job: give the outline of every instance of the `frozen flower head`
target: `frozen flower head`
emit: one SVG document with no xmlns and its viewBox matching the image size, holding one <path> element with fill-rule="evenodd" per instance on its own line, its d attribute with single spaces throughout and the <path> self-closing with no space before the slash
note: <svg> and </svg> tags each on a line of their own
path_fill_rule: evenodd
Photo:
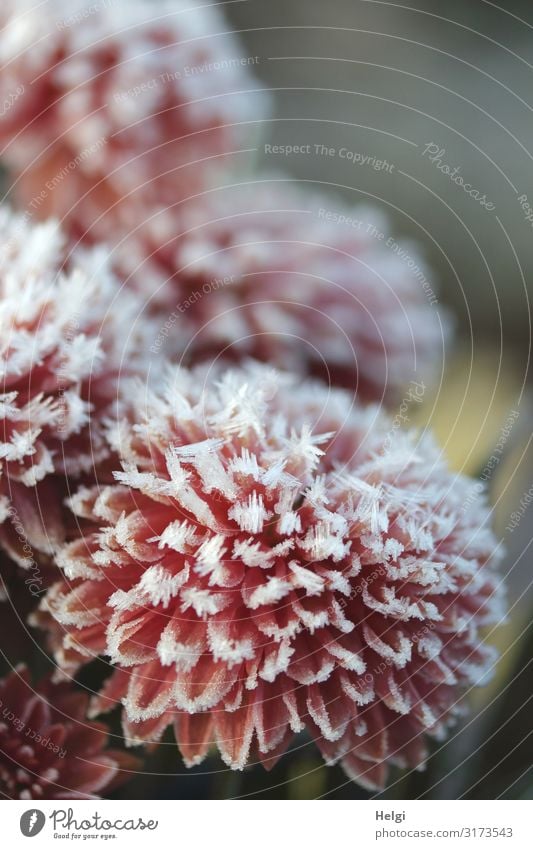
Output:
<svg viewBox="0 0 533 849">
<path fill-rule="evenodd" d="M 421 767 L 426 756 L 426 737 L 442 736 L 458 712 L 463 690 L 482 681 L 495 658 L 481 643 L 480 628 L 499 619 L 501 599 L 495 569 L 495 542 L 479 500 L 469 501 L 470 481 L 450 474 L 431 440 L 396 432 L 376 408 L 354 409 L 349 393 L 307 383 L 253 364 L 212 378 L 207 371 L 175 371 L 165 394 L 133 398 L 130 419 L 122 421 L 109 437 L 123 459 L 114 487 L 81 490 L 71 501 L 75 512 L 86 521 L 86 533 L 63 549 L 59 561 L 69 582 L 53 587 L 43 605 L 65 631 L 63 651 L 68 663 L 103 653 L 116 668 L 93 706 L 95 713 L 122 701 L 125 737 L 132 743 L 157 740 L 171 722 L 186 764 L 199 764 L 214 741 L 227 765 L 238 770 L 257 759 L 272 767 L 297 732 L 308 729 L 329 764 L 340 760 L 348 775 L 368 788 L 383 787 L 390 765 Z"/>
<path fill-rule="evenodd" d="M 355 391 L 359 400 L 399 399 L 412 379 L 422 380 L 437 376 L 442 367 L 449 326 L 447 312 L 439 306 L 431 274 L 414 246 L 391 237 L 385 217 L 373 207 L 348 207 L 337 199 L 298 190 L 279 180 L 224 188 L 211 192 L 191 203 L 181 205 L 174 235 L 159 252 L 153 247 L 148 267 L 159 261 L 162 281 L 157 296 L 165 294 L 181 331 L 171 329 L 163 316 L 157 344 L 166 351 L 181 342 L 184 362 L 220 356 L 238 358 L 245 354 L 303 374 L 310 373 Z M 153 273 L 144 275 L 145 282 L 155 279 Z"/>
<path fill-rule="evenodd" d="M 213 4 L 196 6 L 189 0 L 116 0 L 89 5 L 83 0 L 4 0 L 0 13 L 0 60 L 3 68 L 0 89 L 4 110 L 0 131 L 3 161 L 9 169 L 14 197 L 41 218 L 55 214 L 66 221 L 70 234 L 92 241 L 113 236 L 116 244 L 146 222 L 156 208 L 190 195 L 203 186 L 213 166 L 231 167 L 246 136 L 255 117 L 263 115 L 263 99 L 250 72 L 256 58 L 245 56 Z"/>
<path fill-rule="evenodd" d="M 18 667 L 0 681 L 0 792 L 3 798 L 23 800 L 36 799 L 92 799 L 128 779 L 138 764 L 137 760 L 123 752 L 107 748 L 108 730 L 104 724 L 86 721 L 88 697 L 83 693 L 74 691 L 67 683 L 53 684 L 48 678 L 34 688 L 26 667 Z"/>
<path fill-rule="evenodd" d="M 143 349 L 135 335 L 138 305 L 131 293 L 123 293 L 108 268 L 104 254 L 96 249 L 79 254 L 74 261 L 66 255 L 63 236 L 54 220 L 33 227 L 24 215 L 14 215 L 6 208 L 0 209 L 0 519 L 0 541 L 16 560 L 28 568 L 33 564 L 35 550 L 50 552 L 62 536 L 61 504 L 62 481 L 90 472 L 96 464 L 103 462 L 109 452 L 101 432 L 101 417 L 116 396 L 120 373 L 132 370 Z"/>
</svg>

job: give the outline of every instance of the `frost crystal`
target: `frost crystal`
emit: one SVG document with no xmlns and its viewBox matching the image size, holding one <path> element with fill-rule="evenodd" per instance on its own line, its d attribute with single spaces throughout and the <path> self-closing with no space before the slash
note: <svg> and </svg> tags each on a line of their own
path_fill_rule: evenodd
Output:
<svg viewBox="0 0 533 849">
<path fill-rule="evenodd" d="M 91 522 L 80 538 L 62 549 L 61 564 L 71 584 L 57 583 L 44 601 L 41 616 L 54 615 L 58 662 L 69 669 L 98 653 L 110 656 L 117 667 L 93 705 L 95 713 L 122 702 L 125 737 L 133 744 L 158 739 L 171 722 L 187 765 L 200 763 L 214 740 L 226 764 L 238 770 L 255 758 L 270 768 L 286 749 L 294 733 L 307 727 L 328 763 L 341 762 L 348 775 L 368 788 L 383 787 L 390 765 L 421 767 L 426 756 L 426 737 L 442 735 L 456 717 L 463 688 L 478 684 L 494 662 L 494 653 L 482 644 L 480 629 L 502 617 L 502 595 L 495 567 L 499 556 L 482 501 L 468 502 L 470 480 L 450 474 L 430 438 L 398 432 L 390 439 L 390 420 L 375 409 L 354 407 L 349 393 L 302 381 L 254 363 L 230 372 L 176 371 L 152 409 L 143 405 L 144 394 L 133 395 L 116 447 L 124 465 L 116 484 L 72 500 L 73 508 Z M 67 635 L 59 646 L 61 628 Z"/>
</svg>

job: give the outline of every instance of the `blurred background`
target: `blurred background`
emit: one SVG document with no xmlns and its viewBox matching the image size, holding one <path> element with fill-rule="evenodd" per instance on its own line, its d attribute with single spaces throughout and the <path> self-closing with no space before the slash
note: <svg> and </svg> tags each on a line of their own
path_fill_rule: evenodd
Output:
<svg viewBox="0 0 533 849">
<path fill-rule="evenodd" d="M 456 315 L 457 334 L 446 353 L 445 372 L 410 422 L 433 428 L 453 467 L 489 483 L 497 536 L 508 552 L 504 562 L 510 609 L 508 622 L 489 638 L 503 654 L 491 684 L 472 695 L 470 714 L 445 743 L 435 744 L 426 773 L 398 774 L 382 798 L 469 799 L 533 798 L 532 749 L 532 651 L 533 459 L 529 375 L 533 270 L 533 6 L 529 0 L 468 0 L 387 2 L 383 0 L 233 0 L 219 5 L 242 42 L 242 56 L 257 57 L 253 70 L 273 97 L 271 117 L 257 132 L 256 164 L 270 171 L 283 171 L 324 191 L 349 203 L 369 202 L 388 215 L 395 236 L 415 239 L 423 248 L 442 302 Z M 370 795 L 348 781 L 340 768 L 325 768 L 309 739 L 299 738 L 288 756 L 270 773 L 254 768 L 231 774 L 216 756 L 194 771 L 176 769 L 176 750 L 170 736 L 148 757 L 145 772 L 119 792 L 124 798 L 366 798 Z M 17 652 L 17 621 L 11 627 L 13 661 Z M 301 146 L 301 152 L 275 153 L 275 146 Z M 99 672 L 91 667 L 91 687 Z"/>
</svg>

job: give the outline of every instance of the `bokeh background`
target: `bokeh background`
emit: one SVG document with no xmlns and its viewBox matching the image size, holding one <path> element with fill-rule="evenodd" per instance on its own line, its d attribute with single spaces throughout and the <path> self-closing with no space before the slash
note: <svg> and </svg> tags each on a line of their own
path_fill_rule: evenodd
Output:
<svg viewBox="0 0 533 849">
<path fill-rule="evenodd" d="M 375 0 L 235 0 L 220 5 L 242 42 L 242 56 L 257 57 L 253 70 L 272 97 L 271 118 L 257 130 L 256 165 L 320 187 L 324 192 L 353 204 L 367 201 L 387 214 L 395 236 L 415 239 L 423 248 L 442 302 L 451 308 L 456 318 L 456 334 L 446 353 L 443 373 L 409 423 L 433 428 L 453 467 L 489 483 L 497 536 L 508 552 L 504 562 L 510 610 L 507 623 L 489 637 L 503 653 L 493 681 L 471 698 L 471 713 L 445 743 L 435 744 L 426 772 L 397 775 L 382 797 L 388 799 L 533 798 L 532 749 L 532 614 L 533 500 L 533 459 L 529 370 L 533 284 L 533 221 L 527 221 L 527 202 L 533 207 L 533 5 L 527 0 L 465 0 L 398 2 Z M 145 771 L 118 793 L 126 798 L 367 798 L 369 794 L 347 781 L 340 768 L 325 768 L 310 740 L 303 737 L 270 774 L 257 767 L 233 774 L 215 757 L 194 771 L 176 768 L 176 749 L 170 737 L 147 757 Z M 17 612 L 5 612 L 6 656 L 10 664 L 17 662 L 23 635 Z M 456 170 L 478 192 L 478 199 L 467 194 L 429 157 L 428 146 L 439 151 L 438 161 Z M 310 151 L 288 155 L 272 153 L 268 145 L 309 145 Z M 104 670 L 93 664 L 84 674 L 92 688 Z M 366 156 L 390 165 L 377 168 L 360 162 Z M 344 149 L 360 155 L 355 163 L 340 152 Z M 35 665 L 44 664 L 36 646 Z M 315 145 L 335 151 L 316 153 Z M 239 154 L 233 168 L 239 173 Z"/>
</svg>

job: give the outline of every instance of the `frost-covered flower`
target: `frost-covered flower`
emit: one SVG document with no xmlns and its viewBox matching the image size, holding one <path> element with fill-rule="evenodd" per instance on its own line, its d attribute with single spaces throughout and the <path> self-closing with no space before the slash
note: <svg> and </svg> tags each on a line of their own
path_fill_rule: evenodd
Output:
<svg viewBox="0 0 533 849">
<path fill-rule="evenodd" d="M 42 603 L 66 632 L 60 661 L 105 654 L 116 668 L 93 705 L 95 714 L 122 701 L 125 738 L 131 743 L 157 740 L 171 722 L 186 764 L 200 764 L 213 740 L 227 765 L 238 770 L 255 758 L 272 767 L 296 733 L 307 727 L 328 763 L 340 760 L 349 776 L 369 788 L 382 787 L 390 764 L 422 767 L 426 754 L 426 736 L 443 735 L 458 712 L 463 689 L 480 683 L 495 657 L 481 642 L 480 629 L 501 617 L 496 548 L 481 501 L 469 499 L 472 482 L 449 472 L 432 440 L 396 431 L 377 408 L 355 409 L 350 393 L 304 382 L 253 363 L 244 368 L 212 375 L 206 370 L 172 372 L 165 395 L 132 394 L 131 415 L 110 431 L 110 442 L 123 459 L 114 486 L 82 490 L 71 499 L 74 511 L 86 522 L 86 531 L 62 550 L 59 561 L 67 580 L 56 585 Z"/>
<path fill-rule="evenodd" d="M 135 335 L 139 306 L 131 292 L 123 292 L 110 271 L 104 253 L 98 249 L 79 252 L 74 260 L 67 255 L 62 233 L 54 220 L 33 227 L 24 215 L 14 215 L 6 207 L 0 210 L 0 524 L 0 541 L 18 563 L 29 567 L 36 551 L 50 553 L 62 537 L 61 494 L 67 481 L 89 472 L 110 453 L 101 432 L 100 419 L 116 396 L 120 372 L 131 373 L 142 358 L 142 331 Z"/>
<path fill-rule="evenodd" d="M 434 377 L 442 367 L 449 328 L 448 312 L 439 306 L 431 274 L 414 245 L 393 239 L 385 217 L 375 208 L 363 206 L 348 207 L 340 201 L 292 187 L 280 179 L 217 189 L 190 203 L 180 204 L 173 231 L 167 222 L 170 237 L 158 251 L 156 243 L 149 246 L 147 263 L 139 267 L 147 296 L 166 300 L 171 321 L 163 312 L 158 346 L 173 353 L 177 343 L 186 363 L 196 364 L 199 357 L 213 358 L 219 355 L 238 359 L 245 354 L 298 373 L 310 373 L 356 391 L 360 400 L 401 397 L 411 379 L 421 380 Z M 157 273 L 161 282 L 158 292 L 149 292 L 145 282 L 151 285 Z M 169 327 L 175 315 L 176 328 Z"/>
<path fill-rule="evenodd" d="M 149 218 L 159 209 L 201 189 L 216 166 L 230 167 L 255 118 L 264 115 L 264 99 L 250 71 L 255 57 L 246 57 L 215 5 L 196 5 L 190 0 L 117 0 L 90 6 L 83 0 L 4 0 L 0 10 L 0 98 L 4 105 L 0 134 L 3 161 L 8 167 L 17 203 L 42 217 L 60 216 L 74 237 L 92 241 L 113 238 L 116 245 L 138 227 L 150 229 Z M 124 259 L 134 250 L 136 234 L 132 234 Z"/>
<path fill-rule="evenodd" d="M 127 780 L 138 765 L 138 761 L 126 753 L 105 747 L 108 741 L 108 729 L 104 724 L 86 721 L 88 698 L 84 693 L 75 691 L 66 683 L 54 684 L 48 678 L 33 688 L 27 668 L 20 666 L 0 681 L 0 790 L 2 797 L 10 799 L 91 799 Z"/>
</svg>

